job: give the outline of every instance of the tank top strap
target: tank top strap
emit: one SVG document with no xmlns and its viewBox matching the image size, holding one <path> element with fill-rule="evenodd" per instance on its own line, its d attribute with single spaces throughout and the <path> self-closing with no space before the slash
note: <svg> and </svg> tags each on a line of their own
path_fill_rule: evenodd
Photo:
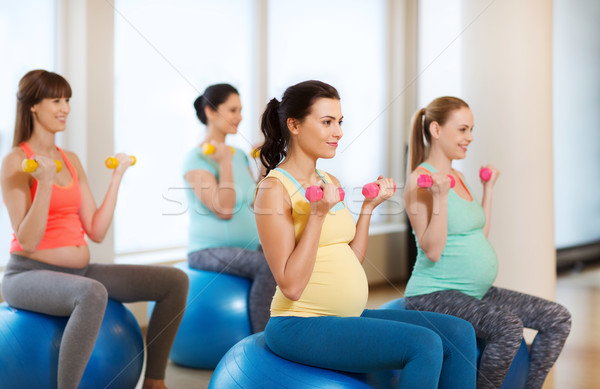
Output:
<svg viewBox="0 0 600 389">
<path fill-rule="evenodd" d="M 35 155 L 33 151 L 27 142 L 23 142 L 19 144 L 20 148 L 24 151 L 27 157 L 28 158 L 30 159 Z"/>
<path fill-rule="evenodd" d="M 434 173 L 438 171 L 433 167 L 433 166 L 426 162 L 422 162 L 417 168 L 417 169 L 421 169 L 426 171 L 426 172 L 430 174 L 433 172 Z"/>
<path fill-rule="evenodd" d="M 276 168 L 271 170 L 268 176 L 272 176 L 277 178 L 284 186 L 290 197 L 290 198 L 294 204 L 297 201 L 305 201 L 305 190 L 293 176 L 285 170 L 280 168 Z"/>
<path fill-rule="evenodd" d="M 74 181 L 74 182 L 78 182 L 78 178 L 76 170 L 70 161 L 67 157 L 66 154 L 60 147 L 56 146 L 56 147 L 60 153 L 63 158 L 68 169 Z"/>
</svg>

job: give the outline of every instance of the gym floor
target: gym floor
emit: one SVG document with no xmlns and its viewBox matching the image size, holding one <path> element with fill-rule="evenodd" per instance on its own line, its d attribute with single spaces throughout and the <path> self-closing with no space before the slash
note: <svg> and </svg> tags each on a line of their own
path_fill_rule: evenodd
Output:
<svg viewBox="0 0 600 389">
<path fill-rule="evenodd" d="M 600 264 L 588 265 L 578 272 L 562 272 L 559 276 L 557 282 L 556 300 L 567 307 L 572 314 L 573 322 L 571 333 L 561 355 L 542 389 L 590 389 L 599 387 L 600 373 L 597 368 L 600 364 Z M 167 385 L 170 389 L 207 388 L 213 371 L 189 369 L 170 363 L 167 372 Z M 403 296 L 404 284 L 371 287 L 368 304 L 368 308 L 375 308 L 387 301 Z"/>
</svg>

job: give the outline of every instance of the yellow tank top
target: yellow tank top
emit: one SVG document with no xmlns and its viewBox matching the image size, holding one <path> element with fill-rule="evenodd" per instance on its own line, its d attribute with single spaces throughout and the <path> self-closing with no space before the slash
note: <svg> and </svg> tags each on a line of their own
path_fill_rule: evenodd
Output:
<svg viewBox="0 0 600 389">
<path fill-rule="evenodd" d="M 295 316 L 304 317 L 327 316 L 360 316 L 365 308 L 368 295 L 368 286 L 366 276 L 358 259 L 348 244 L 353 240 L 356 230 L 355 222 L 351 214 L 343 202 L 339 202 L 331 209 L 324 222 L 318 246 L 316 262 L 311 277 L 298 302 L 287 299 L 278 286 L 271 305 L 271 316 Z M 275 177 L 284 185 L 291 199 L 296 243 L 298 243 L 308 220 L 310 212 L 310 204 L 305 198 L 305 190 L 291 175 L 284 170 L 278 168 L 270 171 L 267 177 Z M 332 183 L 330 177 L 324 172 L 316 170 L 325 183 Z"/>
</svg>

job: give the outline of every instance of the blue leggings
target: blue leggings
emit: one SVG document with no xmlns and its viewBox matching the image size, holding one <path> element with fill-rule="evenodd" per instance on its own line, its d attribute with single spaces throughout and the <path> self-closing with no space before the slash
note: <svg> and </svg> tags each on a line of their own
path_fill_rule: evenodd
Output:
<svg viewBox="0 0 600 389">
<path fill-rule="evenodd" d="M 265 330 L 266 343 L 271 350 L 283 358 L 296 362 L 317 367 L 357 373 L 362 373 L 398 369 L 403 369 L 397 388 L 459 388 L 463 389 L 476 388 L 476 341 L 473 327 L 466 321 L 437 313 L 396 310 L 365 310 L 360 317 L 321 316 L 317 317 L 271 317 Z"/>
</svg>

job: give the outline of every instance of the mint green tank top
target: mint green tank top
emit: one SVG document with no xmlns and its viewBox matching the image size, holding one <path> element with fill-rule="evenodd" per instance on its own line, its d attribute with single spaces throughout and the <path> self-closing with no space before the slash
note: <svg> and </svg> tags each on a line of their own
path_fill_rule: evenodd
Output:
<svg viewBox="0 0 600 389">
<path fill-rule="evenodd" d="M 184 178 L 186 195 L 189 205 L 188 209 L 190 223 L 188 233 L 188 243 L 187 250 L 188 254 L 200 250 L 219 247 L 238 247 L 250 250 L 257 250 L 259 243 L 259 239 L 253 209 L 253 205 L 256 183 L 249 170 L 249 161 L 243 150 L 236 148 L 235 152 L 232 157 L 232 165 L 236 197 L 236 201 L 232 218 L 228 220 L 220 219 L 201 202 Z M 219 166 L 215 160 L 203 154 L 200 147 L 195 147 L 186 154 L 184 161 L 183 175 L 192 170 L 207 170 L 219 181 Z"/>
<path fill-rule="evenodd" d="M 447 226 L 448 234 L 445 247 L 439 261 L 435 262 L 429 260 L 419 245 L 418 239 L 416 239 L 417 251 L 417 259 L 411 276 L 407 284 L 405 295 L 407 297 L 432 293 L 437 291 L 450 290 L 456 290 L 476 298 L 481 299 L 489 289 L 496 278 L 498 270 L 496 253 L 482 230 L 486 223 L 485 212 L 466 183 L 459 179 L 456 185 L 464 185 L 472 197 L 471 201 L 465 200 L 451 189 L 448 195 L 448 217 Z M 429 163 L 422 163 L 421 166 L 432 172 L 437 172 Z"/>
</svg>

